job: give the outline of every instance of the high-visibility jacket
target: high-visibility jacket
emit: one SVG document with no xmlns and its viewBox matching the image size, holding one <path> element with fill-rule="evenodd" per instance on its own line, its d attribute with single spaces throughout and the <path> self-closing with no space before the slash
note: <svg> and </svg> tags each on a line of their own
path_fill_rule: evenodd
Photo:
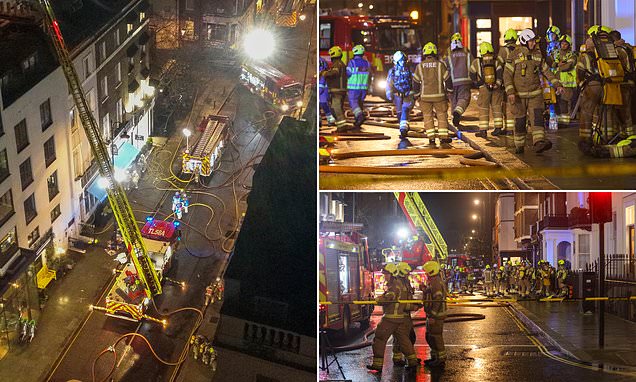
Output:
<svg viewBox="0 0 636 382">
<path fill-rule="evenodd" d="M 466 48 L 452 50 L 452 52 L 449 47 L 444 61 L 450 73 L 450 76 L 453 86 L 468 85 L 472 82 L 469 75 L 470 69 L 470 65 L 473 59 L 471 54 Z"/>
<path fill-rule="evenodd" d="M 559 49 L 554 52 L 554 58 L 556 66 L 556 73 L 560 80 L 563 87 L 570 88 L 575 88 L 577 85 L 576 65 L 578 60 L 576 54 L 569 49 L 567 50 Z"/>
<path fill-rule="evenodd" d="M 446 100 L 446 89 L 449 78 L 449 73 L 445 64 L 440 60 L 432 56 L 429 56 L 418 64 L 413 75 L 413 80 L 421 85 L 420 88 L 420 100 L 426 102 L 437 102 Z"/>
<path fill-rule="evenodd" d="M 446 302 L 447 292 L 446 286 L 440 277 L 436 275 L 429 278 L 429 285 L 424 294 L 426 299 L 436 301 L 429 301 L 424 303 L 424 309 L 428 317 L 439 319 L 446 317 L 447 313 L 447 306 Z"/>
<path fill-rule="evenodd" d="M 410 317 L 410 313 L 406 309 L 406 304 L 400 304 L 395 302 L 383 303 L 387 301 L 408 300 L 412 298 L 406 285 L 396 278 L 392 278 L 385 293 L 377 299 L 379 304 L 383 306 L 383 311 L 384 313 L 383 317 L 397 319 Z"/>
<path fill-rule="evenodd" d="M 492 283 L 493 281 L 493 272 L 491 269 L 488 269 L 484 270 L 484 282 L 487 283 Z"/>
<path fill-rule="evenodd" d="M 370 77 L 370 65 L 368 61 L 362 56 L 355 56 L 348 64 L 346 70 L 348 80 L 347 81 L 347 90 L 368 90 L 368 86 Z"/>
<path fill-rule="evenodd" d="M 543 92 L 541 77 L 541 73 L 554 86 L 560 86 L 560 82 L 555 76 L 545 62 L 538 46 L 531 51 L 525 46 L 518 46 L 509 56 L 505 66 L 504 77 L 505 90 L 508 95 L 514 94 L 524 99 L 541 96 Z"/>
</svg>

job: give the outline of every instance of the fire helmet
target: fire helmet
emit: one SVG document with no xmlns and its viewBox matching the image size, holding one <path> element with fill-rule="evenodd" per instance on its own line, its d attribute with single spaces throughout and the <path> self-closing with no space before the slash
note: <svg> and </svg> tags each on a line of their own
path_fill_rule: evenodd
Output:
<svg viewBox="0 0 636 382">
<path fill-rule="evenodd" d="M 516 30 L 511 28 L 506 31 L 504 35 L 504 41 L 507 42 L 516 42 L 518 38 L 518 35 Z"/>
<path fill-rule="evenodd" d="M 487 54 L 494 54 L 494 49 L 492 45 L 488 42 L 482 42 L 479 46 L 479 53 L 483 56 Z"/>
<path fill-rule="evenodd" d="M 365 51 L 365 49 L 363 45 L 358 44 L 353 47 L 352 51 L 354 55 L 363 55 Z"/>
<path fill-rule="evenodd" d="M 341 47 L 337 45 L 332 47 L 331 47 L 328 52 L 331 58 L 337 58 L 341 57 L 343 52 Z"/>
<path fill-rule="evenodd" d="M 436 261 L 427 261 L 423 266 L 424 271 L 430 276 L 434 276 L 439 274 L 440 270 L 440 264 Z"/>
<path fill-rule="evenodd" d="M 422 50 L 422 54 L 426 56 L 427 55 L 437 55 L 437 48 L 435 44 L 431 42 L 427 42 L 429 43 L 425 44 Z"/>
<path fill-rule="evenodd" d="M 518 36 L 519 42 L 519 43 L 523 45 L 527 45 L 528 41 L 536 39 L 536 35 L 534 31 L 533 30 L 528 28 L 521 31 Z"/>
</svg>

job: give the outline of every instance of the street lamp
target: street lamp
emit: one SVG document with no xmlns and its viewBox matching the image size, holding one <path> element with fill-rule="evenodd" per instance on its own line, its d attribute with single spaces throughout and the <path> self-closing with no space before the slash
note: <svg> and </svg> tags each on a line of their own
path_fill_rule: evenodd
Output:
<svg viewBox="0 0 636 382">
<path fill-rule="evenodd" d="M 189 138 L 192 134 L 192 133 L 189 129 L 185 128 L 183 129 L 183 133 L 186 138 L 186 151 L 189 152 Z"/>
<path fill-rule="evenodd" d="M 479 205 L 480 204 L 480 200 L 479 199 L 475 199 L 474 202 L 475 205 Z"/>
<path fill-rule="evenodd" d="M 472 220 L 476 220 L 478 219 L 478 215 L 476 214 L 472 214 Z"/>
<path fill-rule="evenodd" d="M 245 36 L 244 43 L 244 49 L 246 54 L 252 58 L 259 60 L 267 58 L 274 52 L 275 46 L 275 39 L 273 35 L 270 31 L 263 29 L 254 29 Z"/>
<path fill-rule="evenodd" d="M 472 228 L 471 233 L 475 234 L 475 232 L 476 232 L 474 228 L 473 230 Z"/>
</svg>

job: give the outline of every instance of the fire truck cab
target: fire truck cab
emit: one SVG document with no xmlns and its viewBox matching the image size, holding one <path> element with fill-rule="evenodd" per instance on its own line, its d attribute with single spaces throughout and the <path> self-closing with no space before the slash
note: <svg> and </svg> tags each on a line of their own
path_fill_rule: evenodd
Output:
<svg viewBox="0 0 636 382">
<path fill-rule="evenodd" d="M 269 64 L 258 62 L 248 62 L 242 65 L 240 77 L 239 78 L 241 83 L 254 94 L 258 95 L 283 113 L 287 113 L 303 106 L 303 86 L 290 76 L 283 73 Z"/>
<path fill-rule="evenodd" d="M 369 94 L 385 96 L 386 80 L 388 70 L 393 66 L 392 57 L 396 50 L 402 50 L 409 58 L 409 62 L 413 67 L 421 61 L 421 53 L 422 45 L 421 32 L 414 21 L 407 17 L 389 16 L 330 16 L 320 16 L 319 34 L 320 56 L 330 61 L 328 51 L 333 45 L 338 45 L 347 53 L 344 57 L 346 62 L 353 57 L 352 50 L 353 46 L 360 44 L 365 46 L 365 56 L 370 63 L 372 72 Z"/>
<path fill-rule="evenodd" d="M 168 272 L 172 264 L 173 255 L 179 244 L 178 235 L 179 222 L 170 222 L 148 218 L 146 223 L 142 228 L 141 232 L 146 248 L 158 274 L 163 275 Z"/>
</svg>

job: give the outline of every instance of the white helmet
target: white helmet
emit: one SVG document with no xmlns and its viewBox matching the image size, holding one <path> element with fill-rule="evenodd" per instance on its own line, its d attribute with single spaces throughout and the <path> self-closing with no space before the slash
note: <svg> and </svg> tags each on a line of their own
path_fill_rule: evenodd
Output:
<svg viewBox="0 0 636 382">
<path fill-rule="evenodd" d="M 520 44 L 525 45 L 527 44 L 527 42 L 536 38 L 536 36 L 535 32 L 531 29 L 525 29 L 518 33 L 518 40 Z"/>
<path fill-rule="evenodd" d="M 406 61 L 406 56 L 403 52 L 398 50 L 398 51 L 395 52 L 393 56 L 393 63 L 396 64 L 399 62 L 403 62 Z"/>
</svg>

